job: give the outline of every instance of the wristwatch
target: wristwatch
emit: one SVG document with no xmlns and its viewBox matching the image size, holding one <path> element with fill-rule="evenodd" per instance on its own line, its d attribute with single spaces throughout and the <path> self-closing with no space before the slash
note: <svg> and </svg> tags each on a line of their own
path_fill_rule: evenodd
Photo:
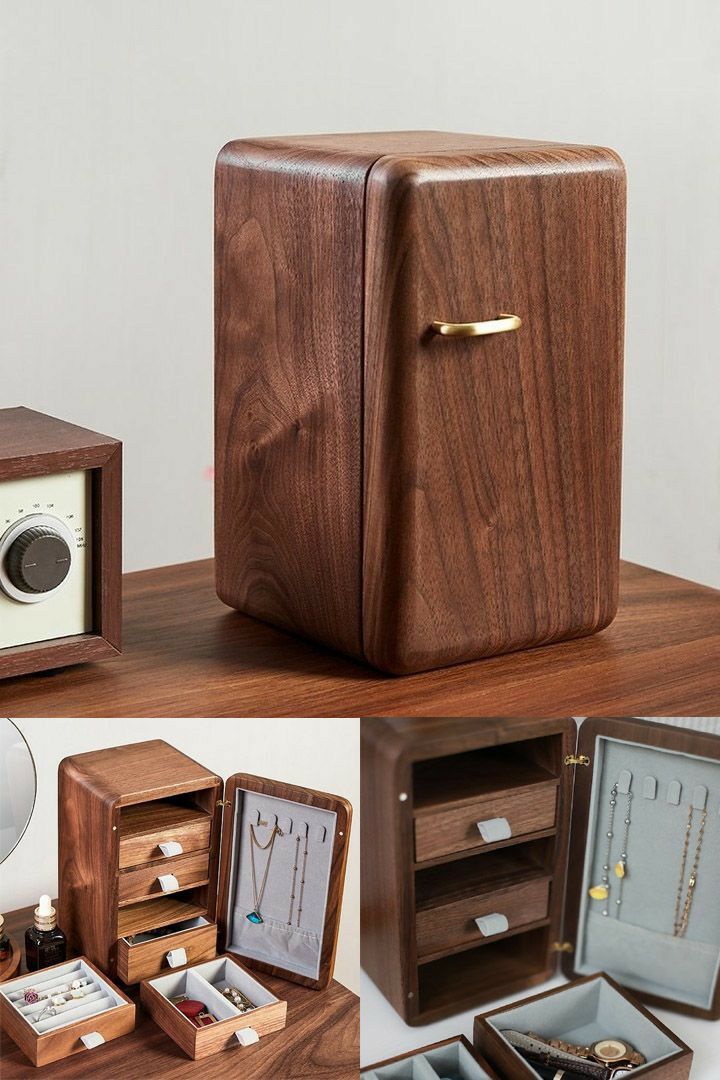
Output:
<svg viewBox="0 0 720 1080">
<path fill-rule="evenodd" d="M 600 1040 L 589 1046 L 580 1046 L 568 1043 L 559 1039 L 545 1039 L 534 1033 L 528 1033 L 530 1037 L 544 1042 L 558 1050 L 607 1065 L 617 1066 L 624 1065 L 632 1067 L 637 1067 L 646 1063 L 644 1056 L 622 1040 L 615 1038 L 608 1038 Z"/>
</svg>

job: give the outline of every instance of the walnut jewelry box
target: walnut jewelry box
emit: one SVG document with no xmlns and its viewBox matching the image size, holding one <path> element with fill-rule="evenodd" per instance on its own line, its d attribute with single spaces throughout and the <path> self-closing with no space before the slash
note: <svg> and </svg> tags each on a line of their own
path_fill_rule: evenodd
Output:
<svg viewBox="0 0 720 1080">
<path fill-rule="evenodd" d="M 216 368 L 216 565 L 218 594 L 227 605 L 395 674 L 415 672 L 598 632 L 614 618 L 618 595 L 625 247 L 625 174 L 617 153 L 600 147 L 442 132 L 422 131 L 245 139 L 226 144 L 217 160 L 215 234 Z"/>
<path fill-rule="evenodd" d="M 422 1025 L 522 991 L 554 977 L 559 962 L 570 984 L 487 1017 L 475 1030 L 482 1054 L 504 1077 L 535 1075 L 501 1036 L 502 1029 L 525 1027 L 572 1043 L 579 1032 L 600 1038 L 604 1025 L 623 1024 L 603 1034 L 624 1037 L 646 1056 L 649 1075 L 686 1077 L 692 1052 L 648 1013 L 639 1002 L 708 1019 L 720 1018 L 720 855 L 720 738 L 707 733 L 632 719 L 587 719 L 577 732 L 575 720 L 378 718 L 363 721 L 362 963 L 369 975 L 408 1024 Z"/>
<path fill-rule="evenodd" d="M 165 742 L 156 740 L 77 755 L 64 760 L 59 767 L 59 838 L 60 916 L 70 951 L 81 952 L 108 974 L 129 985 L 139 983 L 142 1003 L 158 1024 L 193 1058 L 251 1042 L 285 1026 L 286 1006 L 262 984 L 263 972 L 322 991 L 331 980 L 336 949 L 352 812 L 346 799 L 238 772 L 225 781 Z M 170 1000 L 183 994 L 204 1003 L 217 1022 L 198 1029 Z M 229 985 L 240 989 L 256 1008 L 241 1014 L 221 993 Z"/>
</svg>

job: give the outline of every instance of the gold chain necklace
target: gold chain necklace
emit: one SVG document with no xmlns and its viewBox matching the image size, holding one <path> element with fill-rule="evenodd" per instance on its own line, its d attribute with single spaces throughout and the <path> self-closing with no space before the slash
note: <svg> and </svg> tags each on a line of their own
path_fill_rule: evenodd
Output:
<svg viewBox="0 0 720 1080">
<path fill-rule="evenodd" d="M 686 827 L 675 908 L 674 925 L 674 937 L 681 937 L 685 935 L 687 928 L 694 895 L 707 815 L 707 809 L 703 810 L 696 841 L 695 855 L 688 882 L 684 903 L 682 898 L 694 813 L 694 807 L 690 804 L 688 819 Z"/>
<path fill-rule="evenodd" d="M 260 924 L 264 922 L 260 910 L 267 882 L 276 837 L 283 834 L 278 825 L 274 826 L 270 837 L 266 844 L 261 844 L 256 837 L 254 826 L 250 823 L 250 836 L 251 844 L 250 848 L 252 880 L 254 903 L 254 909 L 245 916 L 249 921 L 255 924 Z M 261 851 L 269 851 L 261 887 L 259 893 L 257 886 L 255 860 L 255 848 Z"/>
</svg>

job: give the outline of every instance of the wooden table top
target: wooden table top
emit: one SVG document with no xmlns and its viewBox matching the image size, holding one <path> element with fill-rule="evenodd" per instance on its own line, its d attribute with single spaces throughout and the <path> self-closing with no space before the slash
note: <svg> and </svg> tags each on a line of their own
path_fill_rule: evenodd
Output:
<svg viewBox="0 0 720 1080">
<path fill-rule="evenodd" d="M 622 564 L 620 613 L 610 627 L 595 636 L 413 676 L 389 677 L 226 608 L 215 596 L 211 560 L 128 574 L 124 580 L 124 654 L 117 658 L 50 674 L 26 676 L 0 683 L 0 707 L 9 717 L 214 716 L 452 715 L 503 716 L 614 715 L 716 715 L 720 710 L 720 592 L 632 564 Z"/>
<path fill-rule="evenodd" d="M 3 1079 L 52 1077 L 52 1079 L 103 1077 L 107 1080 L 148 1080 L 157 1076 L 169 1080 L 188 1077 L 217 1078 L 240 1075 L 247 1080 L 288 1077 L 298 1080 L 323 1077 L 333 1080 L 357 1080 L 359 1068 L 359 999 L 339 982 L 333 980 L 325 991 L 316 991 L 267 975 L 261 975 L 262 980 L 275 995 L 287 1001 L 287 1024 L 285 1029 L 262 1038 L 258 1044 L 244 1048 L 238 1047 L 195 1061 L 191 1060 L 164 1031 L 155 1024 L 139 1004 L 139 987 L 125 990 L 137 1006 L 135 1031 L 93 1050 L 90 1068 L 85 1052 L 36 1069 L 3 1031 L 0 1035 L 0 1074 Z M 19 944 L 32 918 L 33 906 L 6 913 L 6 930 Z M 16 977 L 26 972 L 24 961 Z"/>
</svg>

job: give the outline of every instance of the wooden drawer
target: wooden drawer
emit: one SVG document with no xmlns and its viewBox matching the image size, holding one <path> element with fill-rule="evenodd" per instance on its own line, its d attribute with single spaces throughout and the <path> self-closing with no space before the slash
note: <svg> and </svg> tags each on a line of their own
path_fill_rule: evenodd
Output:
<svg viewBox="0 0 720 1080">
<path fill-rule="evenodd" d="M 232 956 L 224 955 L 212 961 L 191 967 L 185 970 L 142 982 L 140 990 L 142 1004 L 158 1025 L 194 1060 L 240 1046 L 236 1033 L 251 1029 L 259 1039 L 286 1027 L 287 1002 L 277 998 L 252 974 Z M 206 1027 L 198 1028 L 180 1013 L 169 999 L 181 994 L 203 1001 L 208 1011 L 217 1018 L 217 1022 Z M 224 984 L 235 985 L 258 1007 L 243 1015 L 232 1009 L 220 995 L 218 988 Z M 242 1074 L 243 1069 L 237 1067 L 231 1071 L 236 1075 Z"/>
<path fill-rule="evenodd" d="M 209 868 L 209 851 L 170 858 L 141 867 L 120 871 L 119 878 L 118 899 L 121 904 L 152 897 L 164 895 L 159 879 L 161 875 L 170 875 L 176 878 L 180 889 L 206 884 L 208 880 Z"/>
<path fill-rule="evenodd" d="M 557 794 L 557 784 L 537 784 L 519 791 L 505 790 L 476 801 L 444 810 L 440 809 L 418 814 L 415 819 L 415 859 L 420 862 L 466 850 L 471 850 L 486 846 L 478 828 L 478 821 L 506 817 L 513 837 L 528 835 L 554 827 L 555 822 Z"/>
<path fill-rule="evenodd" d="M 2 1027 L 35 1066 L 42 1066 L 82 1052 L 92 1052 L 81 1039 L 95 1033 L 100 1037 L 98 1045 L 132 1032 L 135 1026 L 135 1005 L 111 983 L 109 979 L 85 958 L 81 958 L 28 974 L 0 985 L 0 1019 Z M 50 1030 L 42 1030 L 23 1015 L 24 1003 L 17 1007 L 13 1002 L 23 991 L 32 986 L 42 993 L 46 984 L 53 980 L 69 984 L 74 978 L 87 978 L 94 989 L 88 1005 L 79 1002 L 76 1007 L 79 1018 L 73 1022 L 59 1024 L 60 1017 L 48 1019 L 41 1026 L 56 1025 Z M 82 1071 L 83 1075 L 93 1076 L 93 1066 L 86 1064 Z M 97 1007 L 99 1002 L 103 1011 L 87 1015 L 90 1009 Z"/>
<path fill-rule="evenodd" d="M 166 842 L 180 843 L 183 854 L 209 848 L 212 818 L 209 814 L 196 808 L 179 806 L 159 800 L 123 808 L 120 821 L 119 858 L 119 869 L 136 866 L 164 857 L 159 845 Z"/>
<path fill-rule="evenodd" d="M 417 953 L 419 958 L 427 957 L 458 946 L 478 944 L 485 940 L 474 920 L 478 917 L 498 913 L 506 916 L 510 930 L 547 918 L 549 902 L 549 880 L 527 882 L 521 885 L 480 896 L 468 897 L 417 912 L 416 921 Z"/>
<path fill-rule="evenodd" d="M 124 983 L 131 985 L 146 979 L 172 971 L 167 956 L 172 949 L 185 949 L 187 963 L 189 964 L 211 959 L 216 955 L 217 943 L 217 925 L 209 922 L 206 924 L 154 939 L 130 944 L 124 939 L 120 939 L 117 944 L 117 973 Z"/>
</svg>

